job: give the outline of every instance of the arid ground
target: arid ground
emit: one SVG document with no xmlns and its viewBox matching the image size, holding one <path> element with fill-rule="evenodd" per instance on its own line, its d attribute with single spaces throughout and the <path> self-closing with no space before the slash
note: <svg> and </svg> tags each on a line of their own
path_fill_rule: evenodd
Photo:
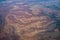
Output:
<svg viewBox="0 0 60 40">
<path fill-rule="evenodd" d="M 51 1 L 47 0 L 42 0 L 44 1 L 40 0 L 41 1 L 37 0 L 7 0 L 5 1 L 1 1 L 0 4 L 0 40 L 60 40 L 60 3 L 59 5 L 60 1 L 58 0 L 49 0 Z"/>
</svg>

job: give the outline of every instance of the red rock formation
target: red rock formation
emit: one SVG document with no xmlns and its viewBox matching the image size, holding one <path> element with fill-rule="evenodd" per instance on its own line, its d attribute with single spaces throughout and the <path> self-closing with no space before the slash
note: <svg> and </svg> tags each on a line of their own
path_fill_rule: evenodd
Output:
<svg viewBox="0 0 60 40">
<path fill-rule="evenodd" d="M 10 9 L 9 9 L 9 12 L 5 14 L 4 18 L 5 18 L 5 25 L 2 31 L 1 31 L 1 33 L 0 33 L 0 38 L 1 40 L 38 40 L 38 39 L 40 40 L 39 37 L 37 37 L 38 34 L 42 33 L 42 36 L 44 36 L 45 39 L 46 39 L 45 37 L 46 35 L 44 34 L 45 32 L 47 32 L 47 31 L 54 31 L 55 30 L 56 24 L 55 21 L 51 19 L 50 14 L 49 13 L 53 11 L 49 9 L 50 10 L 44 9 L 37 5 L 36 5 L 36 7 L 34 6 L 33 7 L 30 6 L 30 7 L 26 5 L 22 5 L 20 4 L 20 5 L 10 5 Z M 47 33 L 47 36 L 50 36 L 48 35 L 49 33 Z M 44 39 L 41 39 L 41 40 L 44 40 Z M 55 10 L 53 10 L 54 12 Z M 47 39 L 47 40 L 49 40 L 49 39 Z M 41 32 L 44 32 L 44 33 Z M 2 9 L 3 10 L 3 9 Z M 47 12 L 48 11 L 48 12 Z M 46 12 L 46 13 L 45 13 Z M 53 33 L 54 34 L 54 33 Z M 50 34 L 51 35 L 51 34 Z M 56 34 L 55 34 L 56 35 Z M 45 36 L 44 36 L 45 35 Z M 54 35 L 53 35 L 54 36 Z M 40 36 L 41 37 L 41 36 Z M 47 37 L 48 38 L 48 37 Z"/>
</svg>

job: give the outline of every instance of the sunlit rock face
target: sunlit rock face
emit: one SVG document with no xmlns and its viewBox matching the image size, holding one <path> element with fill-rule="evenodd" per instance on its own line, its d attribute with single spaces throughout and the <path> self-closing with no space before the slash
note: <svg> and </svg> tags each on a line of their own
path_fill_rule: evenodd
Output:
<svg viewBox="0 0 60 40">
<path fill-rule="evenodd" d="M 59 9 L 59 5 L 57 5 L 58 3 L 59 2 L 55 2 L 56 0 L 54 2 L 52 1 L 49 2 L 48 0 L 44 1 L 45 0 L 41 1 L 43 0 L 39 1 L 33 0 L 34 1 L 28 0 L 30 1 L 26 0 L 26 1 L 21 0 L 23 1 L 16 0 L 18 1 L 14 0 L 16 1 L 12 0 L 8 0 L 10 1 L 1 2 L 0 7 L 1 7 L 0 10 L 1 11 L 0 14 L 3 16 L 0 18 L 1 19 L 3 20 L 3 24 L 1 25 L 5 25 L 3 26 L 2 26 L 0 34 L 0 39 L 3 40 L 58 40 L 57 36 L 58 38 L 60 36 L 59 32 L 60 28 L 60 26 L 56 26 L 60 24 L 60 10 L 56 8 L 58 7 Z M 54 8 L 53 7 L 55 6 L 51 6 L 53 5 L 58 6 Z M 0 23 L 2 23 L 2 21 L 0 20 L 1 22 Z"/>
</svg>

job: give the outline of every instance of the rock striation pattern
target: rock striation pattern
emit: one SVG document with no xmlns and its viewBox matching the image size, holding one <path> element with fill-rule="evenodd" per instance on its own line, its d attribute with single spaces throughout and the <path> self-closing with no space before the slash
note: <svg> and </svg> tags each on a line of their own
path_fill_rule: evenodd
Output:
<svg viewBox="0 0 60 40">
<path fill-rule="evenodd" d="M 0 31 L 1 31 L 0 34 L 0 40 L 59 40 L 60 36 L 59 32 L 60 33 L 59 31 L 60 29 L 59 23 L 60 25 L 60 10 L 57 10 L 49 8 L 43 5 L 46 5 L 44 3 L 40 3 L 39 1 L 39 3 L 33 2 L 30 4 L 30 2 L 23 1 L 25 2 L 17 1 L 11 1 L 13 0 L 5 2 L 0 3 L 0 5 L 2 4 L 4 5 L 0 6 L 1 8 L 0 9 L 1 12 L 0 13 L 2 16 L 3 24 L 1 25 L 5 25 L 0 27 L 2 27 Z M 51 5 L 46 4 L 50 7 Z"/>
</svg>

